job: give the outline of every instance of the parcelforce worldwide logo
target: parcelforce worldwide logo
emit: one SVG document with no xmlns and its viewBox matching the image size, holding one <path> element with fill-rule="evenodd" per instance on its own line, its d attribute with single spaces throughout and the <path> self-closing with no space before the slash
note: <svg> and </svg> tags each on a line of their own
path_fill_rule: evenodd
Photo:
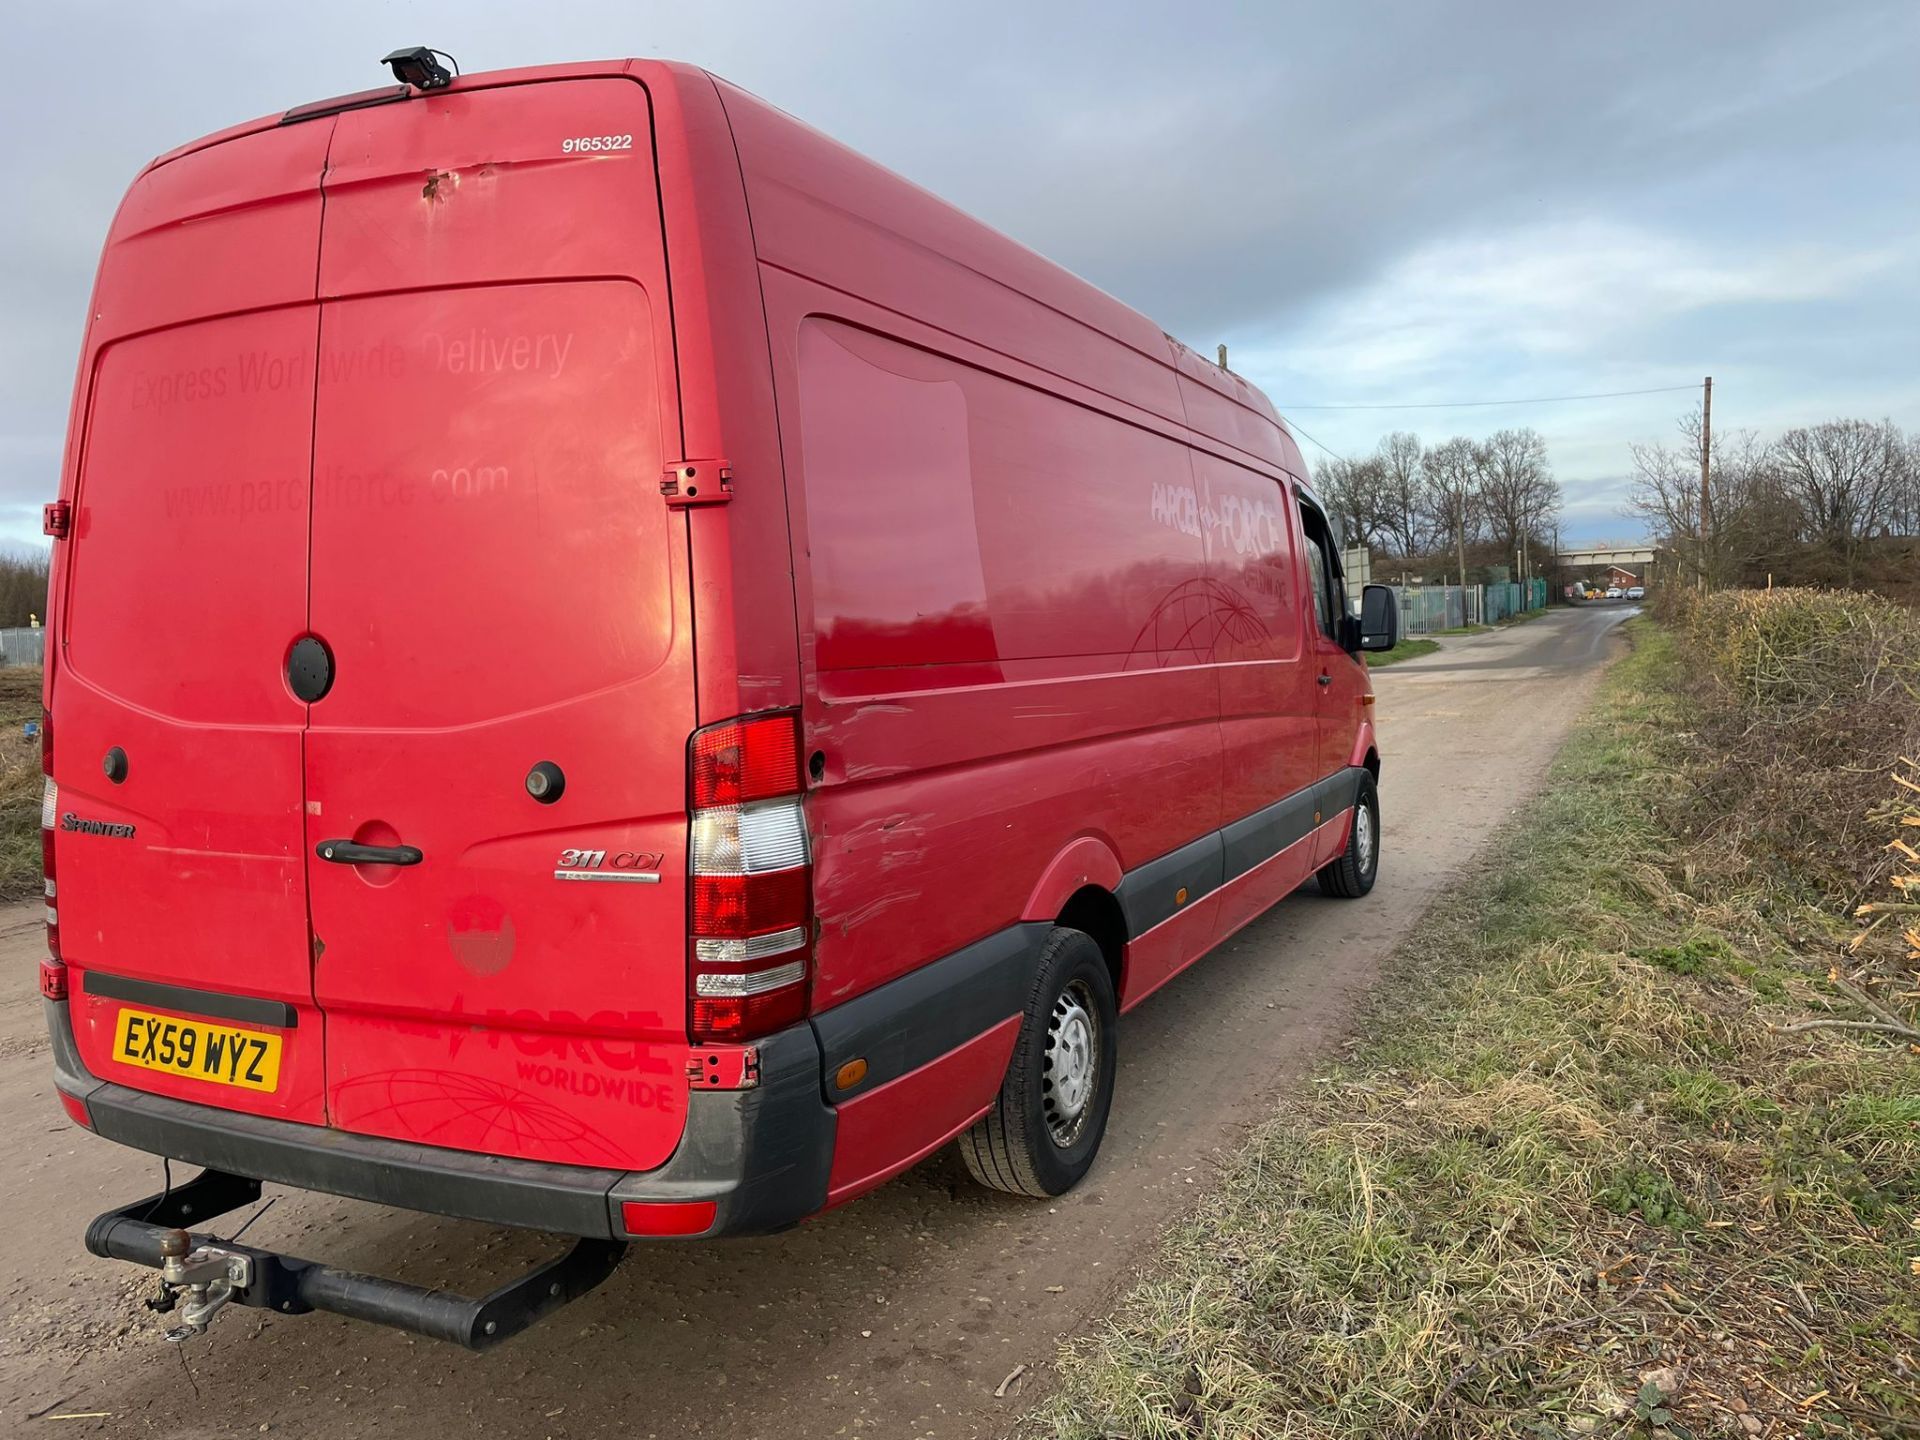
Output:
<svg viewBox="0 0 1920 1440">
<path fill-rule="evenodd" d="M 132 838 L 135 833 L 135 826 L 131 824 L 111 823 L 80 817 L 72 812 L 66 812 L 61 816 L 60 827 L 63 831 L 76 832 L 114 838 Z"/>
</svg>

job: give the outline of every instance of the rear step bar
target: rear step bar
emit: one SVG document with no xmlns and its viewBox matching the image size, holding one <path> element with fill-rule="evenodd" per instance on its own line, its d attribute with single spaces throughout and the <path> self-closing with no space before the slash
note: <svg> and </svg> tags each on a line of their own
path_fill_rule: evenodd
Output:
<svg viewBox="0 0 1920 1440">
<path fill-rule="evenodd" d="M 133 1262 L 162 1270 L 162 1296 L 147 1305 L 164 1313 L 179 1308 L 181 1323 L 166 1333 L 169 1340 L 184 1340 L 203 1332 L 214 1315 L 229 1302 L 293 1315 L 323 1310 L 484 1351 L 510 1338 L 608 1279 L 627 1249 L 623 1242 L 582 1237 L 566 1252 L 478 1299 L 348 1271 L 186 1230 L 188 1222 L 203 1223 L 259 1200 L 262 1182 L 208 1169 L 184 1185 L 98 1216 L 88 1227 L 85 1244 L 94 1255 Z"/>
</svg>

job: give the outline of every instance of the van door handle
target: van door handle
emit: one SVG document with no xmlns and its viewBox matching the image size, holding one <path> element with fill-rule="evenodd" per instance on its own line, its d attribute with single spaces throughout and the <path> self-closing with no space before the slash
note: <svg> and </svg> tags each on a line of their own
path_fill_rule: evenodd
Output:
<svg viewBox="0 0 1920 1440">
<path fill-rule="evenodd" d="M 320 858 L 330 862 L 344 864 L 388 864 L 400 866 L 410 866 L 420 864 L 424 853 L 416 847 L 404 845 L 388 846 L 366 845 L 343 839 L 321 841 L 315 850 Z"/>
<path fill-rule="evenodd" d="M 1323 672 L 1318 677 L 1317 683 L 1323 687 L 1331 685 L 1331 674 Z"/>
</svg>

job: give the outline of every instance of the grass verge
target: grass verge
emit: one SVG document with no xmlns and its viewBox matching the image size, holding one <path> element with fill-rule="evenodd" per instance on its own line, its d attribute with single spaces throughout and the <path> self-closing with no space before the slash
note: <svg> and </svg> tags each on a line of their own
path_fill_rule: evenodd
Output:
<svg viewBox="0 0 1920 1440">
<path fill-rule="evenodd" d="M 1062 1352 L 1060 1390 L 1028 1423 L 1029 1434 L 1060 1437 L 1707 1436 L 1911 1434 L 1920 1431 L 1920 1066 L 1892 1041 L 1770 1030 L 1821 1001 L 1829 957 L 1848 932 L 1813 911 L 1684 873 L 1656 815 L 1682 761 L 1687 716 L 1676 649 L 1661 630 L 1634 621 L 1635 650 L 1607 676 L 1604 702 L 1568 744 L 1542 797 L 1489 849 L 1479 877 L 1441 903 L 1395 957 L 1392 979 L 1349 1056 L 1261 1129 L 1107 1323 Z"/>
<path fill-rule="evenodd" d="M 39 740 L 25 736 L 24 725 L 41 717 L 41 670 L 37 667 L 0 667 L 0 900 L 18 900 L 38 894 L 41 888 L 41 856 L 39 827 L 42 781 Z"/>
<path fill-rule="evenodd" d="M 1366 662 L 1370 669 L 1388 666 L 1423 655 L 1434 653 L 1442 648 L 1438 641 L 1422 638 L 1410 637 L 1399 640 L 1392 649 L 1384 652 L 1370 652 L 1366 654 Z"/>
</svg>

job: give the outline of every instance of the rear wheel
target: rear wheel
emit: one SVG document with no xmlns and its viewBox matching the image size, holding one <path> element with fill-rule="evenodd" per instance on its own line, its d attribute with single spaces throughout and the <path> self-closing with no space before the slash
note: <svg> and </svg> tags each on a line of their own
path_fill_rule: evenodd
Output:
<svg viewBox="0 0 1920 1440">
<path fill-rule="evenodd" d="M 1090 1168 L 1104 1134 L 1115 1078 L 1117 1006 L 1105 956 L 1089 935 L 1062 926 L 1052 931 L 1042 951 L 1008 1071 L 992 1110 L 957 1141 L 966 1166 L 978 1183 L 1009 1193 L 1038 1198 L 1060 1195 L 1077 1183 Z"/>
<path fill-rule="evenodd" d="M 1319 888 L 1327 895 L 1340 898 L 1360 898 L 1373 888 L 1378 868 L 1380 844 L 1380 824 L 1377 790 L 1370 775 L 1362 775 L 1357 789 L 1353 809 L 1353 820 L 1347 845 L 1341 856 L 1318 871 Z"/>
</svg>

